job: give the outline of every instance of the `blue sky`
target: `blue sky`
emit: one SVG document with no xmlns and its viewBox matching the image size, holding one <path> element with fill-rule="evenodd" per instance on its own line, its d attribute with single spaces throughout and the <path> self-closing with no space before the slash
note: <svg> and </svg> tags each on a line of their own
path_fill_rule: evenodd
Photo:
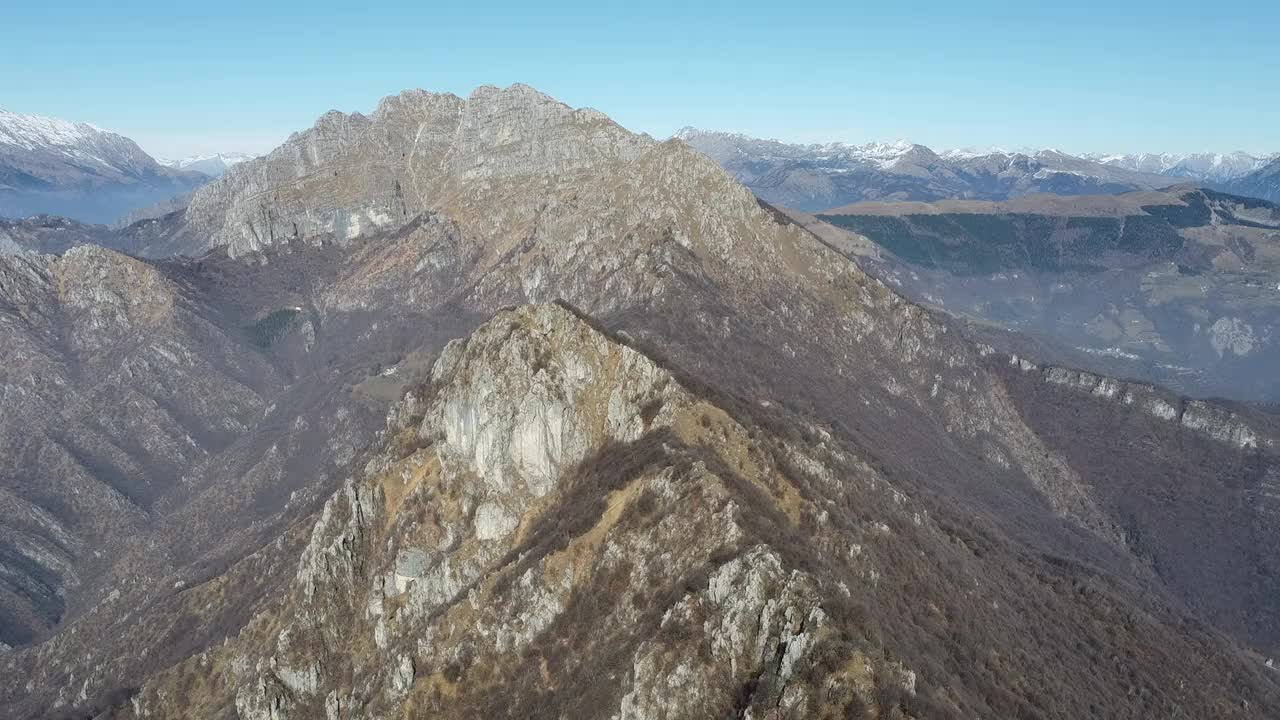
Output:
<svg viewBox="0 0 1280 720">
<path fill-rule="evenodd" d="M 380 97 L 413 87 L 466 94 L 477 85 L 525 82 L 572 105 L 597 107 L 631 129 L 664 137 L 685 124 L 799 141 L 908 139 L 938 147 L 1054 147 L 1069 151 L 1280 151 L 1280 2 L 1133 1 L 1052 3 L 943 2 L 889 3 L 829 2 L 647 3 L 466 3 L 230 2 L 15 2 L 5 9 L 0 54 L 0 108 L 91 122 L 127 134 L 155 155 L 170 156 L 224 150 L 266 151 L 329 109 L 370 111 Z"/>
</svg>

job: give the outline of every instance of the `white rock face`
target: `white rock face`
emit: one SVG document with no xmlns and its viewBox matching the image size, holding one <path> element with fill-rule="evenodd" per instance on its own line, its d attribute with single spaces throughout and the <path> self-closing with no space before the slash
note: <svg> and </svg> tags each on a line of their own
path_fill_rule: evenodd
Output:
<svg viewBox="0 0 1280 720">
<path fill-rule="evenodd" d="M 1242 448 L 1258 448 L 1258 438 L 1255 432 L 1229 412 L 1212 406 L 1202 401 L 1189 401 L 1183 412 L 1181 422 L 1184 427 L 1203 433 L 1217 440 Z"/>
<path fill-rule="evenodd" d="M 1081 390 L 1108 401 L 1120 401 L 1161 420 L 1178 424 L 1187 429 L 1243 449 L 1258 448 L 1260 443 L 1257 433 L 1234 413 L 1226 409 L 1198 400 L 1186 401 L 1183 407 L 1175 406 L 1153 388 L 1145 385 L 1124 383 L 1114 379 L 1063 368 L 1052 367 L 1044 369 L 1043 378 L 1045 382 Z"/>
<path fill-rule="evenodd" d="M 436 410 L 425 419 L 420 434 L 428 438 L 438 431 L 443 437 L 442 454 L 472 466 L 490 491 L 498 496 L 526 493 L 536 499 L 549 493 L 557 477 L 607 440 L 627 442 L 643 433 L 641 406 L 649 402 L 662 403 L 668 396 L 658 384 L 663 374 L 649 359 L 588 330 L 571 312 L 553 304 L 504 316 L 484 327 L 462 348 L 447 349 L 433 370 L 433 378 L 450 381 L 450 389 L 439 399 Z M 499 532 L 509 523 L 492 504 L 476 520 L 485 524 L 485 532 Z M 584 408 L 597 407 L 585 399 L 596 394 L 606 402 L 607 414 L 594 416 Z M 520 340 L 512 342 L 497 333 L 511 331 Z M 545 367 L 543 357 L 553 357 Z"/>
<path fill-rule="evenodd" d="M 697 623 L 696 618 L 702 618 L 701 629 L 710 638 L 710 652 L 716 663 L 728 670 L 727 678 L 734 679 L 756 672 L 762 666 L 782 658 L 764 671 L 785 688 L 777 694 L 795 704 L 802 699 L 788 696 L 785 686 L 797 661 L 808 653 L 825 619 L 806 577 L 785 572 L 775 552 L 758 547 L 714 572 L 705 591 L 689 596 L 667 612 L 662 621 L 664 628 Z M 664 670 L 669 661 L 660 642 L 642 645 L 631 672 L 632 689 L 624 696 L 614 719 L 627 720 L 699 717 L 709 699 L 717 696 L 716 688 L 727 680 L 711 667 L 687 661 L 679 665 L 674 673 Z"/>
<path fill-rule="evenodd" d="M 490 501 L 482 504 L 477 508 L 475 520 L 475 533 L 477 538 L 481 540 L 495 540 L 503 538 L 510 534 L 518 526 L 519 520 L 517 516 L 506 509 L 498 503 Z"/>
</svg>

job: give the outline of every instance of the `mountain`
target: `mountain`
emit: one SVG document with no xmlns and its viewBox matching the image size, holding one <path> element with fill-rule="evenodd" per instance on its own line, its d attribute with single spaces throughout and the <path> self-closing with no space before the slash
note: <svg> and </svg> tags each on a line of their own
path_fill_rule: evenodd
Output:
<svg viewBox="0 0 1280 720">
<path fill-rule="evenodd" d="M 194 189 L 209 180 L 203 173 L 175 170 L 161 166 L 128 138 L 85 124 L 0 110 L 0 216 L 19 217 L 41 214 L 55 214 L 86 222 L 107 223 L 130 211 Z"/>
<path fill-rule="evenodd" d="M 863 200 L 914 200 L 967 199 L 1002 200 L 1040 192 L 1063 194 L 1108 194 L 1140 189 L 1155 189 L 1172 184 L 1168 177 L 1047 150 L 1029 153 L 949 151 L 939 154 L 924 146 L 901 141 L 891 144 L 850 145 L 840 144 L 794 145 L 731 134 L 685 128 L 674 136 L 712 158 L 765 201 L 803 211 L 817 211 Z"/>
<path fill-rule="evenodd" d="M 237 165 L 173 213 L 111 232 L 119 244 L 155 257 L 139 260 L 91 246 L 61 256 L 0 255 L 5 370 L 0 393 L 51 377 L 0 426 L 5 441 L 51 456 L 0 454 L 6 598 L 0 628 L 29 628 L 0 658 L 0 706 L 8 716 L 223 717 L 1018 717 L 1263 717 L 1280 713 L 1280 684 L 1264 657 L 1280 647 L 1276 539 L 1280 418 L 1247 405 L 1188 400 L 1157 388 L 1030 362 L 971 341 L 960 324 L 912 304 L 680 141 L 659 142 L 520 86 L 478 89 L 467 98 L 413 91 L 383 100 L 371 115 L 330 113 L 267 156 Z M 94 489 L 115 502 L 58 503 Z M 69 487 L 49 494 L 48 476 Z"/>
<path fill-rule="evenodd" d="M 1280 202 L 1280 158 L 1276 158 L 1266 165 L 1252 173 L 1235 179 L 1226 185 L 1227 190 L 1235 193 L 1248 196 L 1261 198 L 1275 202 Z"/>
<path fill-rule="evenodd" d="M 1238 151 L 1230 153 L 1150 153 L 1115 155 L 1086 155 L 1088 159 L 1095 160 L 1104 164 L 1136 171 L 1217 184 L 1226 183 L 1259 169 L 1278 156 L 1258 156 Z"/>
<path fill-rule="evenodd" d="M 144 716 L 213 715 L 230 706 L 243 718 L 437 714 L 449 717 L 968 717 L 984 711 L 1003 717 L 1019 706 L 1048 717 L 1080 717 L 1102 693 L 1110 716 L 1174 712 L 1175 704 L 1127 695 L 1128 679 L 1096 664 L 1093 687 L 1065 679 L 1048 700 L 1006 689 L 1042 685 L 1036 658 L 1050 646 L 1079 661 L 1124 664 L 1160 656 L 1169 677 L 1196 673 L 1200 663 L 1233 662 L 1202 629 L 1172 629 L 1177 614 L 1156 605 L 1120 624 L 1108 617 L 1119 598 L 1090 569 L 1017 562 L 995 538 L 894 488 L 876 469 L 842 450 L 826 430 L 787 412 L 767 410 L 698 388 L 565 307 L 545 304 L 506 310 L 443 352 L 429 379 L 393 410 L 383 442 L 357 477 L 327 501 L 286 590 L 234 639 L 166 673 L 134 700 Z M 1176 703 L 1234 716 L 1236 688 L 1202 677 Z M 988 642 L 1020 660 L 968 666 L 965 686 L 938 682 L 985 655 Z M 1024 628 L 999 623 L 1000 610 L 1038 619 Z M 939 635 L 950 636 L 948 652 L 936 653 Z M 1255 671 L 1257 692 L 1274 692 Z M 1127 660 L 1106 659 L 1122 646 Z"/>
<path fill-rule="evenodd" d="M 191 156 L 174 160 L 160 159 L 156 161 L 163 166 L 178 170 L 196 171 L 212 177 L 217 177 L 225 173 L 231 166 L 244 161 L 252 159 L 257 156 L 243 153 L 230 152 Z"/>
<path fill-rule="evenodd" d="M 864 266 L 914 300 L 980 323 L 1037 336 L 1059 347 L 1048 356 L 1102 372 L 1142 378 L 1200 396 L 1221 396 L 1244 400 L 1280 401 L 1280 387 L 1273 371 L 1280 358 L 1280 205 L 1184 186 L 1159 193 L 1141 192 L 1110 196 L 1027 196 L 1007 202 L 949 201 L 934 203 L 861 203 L 831 210 L 816 217 L 869 242 L 847 248 Z"/>
</svg>

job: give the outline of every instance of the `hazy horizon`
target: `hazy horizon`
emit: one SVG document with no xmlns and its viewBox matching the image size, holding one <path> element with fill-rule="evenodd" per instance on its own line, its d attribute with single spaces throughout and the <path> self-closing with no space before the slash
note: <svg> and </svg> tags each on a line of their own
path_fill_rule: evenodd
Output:
<svg viewBox="0 0 1280 720">
<path fill-rule="evenodd" d="M 1280 152 L 1280 98 L 1264 91 L 1280 58 L 1274 39 L 1280 29 L 1280 9 L 1241 3 L 1205 7 L 1143 1 L 1122 6 L 1087 3 L 1049 10 L 1008 3 L 985 3 L 986 12 L 934 3 L 908 10 L 807 3 L 778 18 L 773 5 L 759 3 L 693 8 L 653 2 L 640 10 L 583 5 L 546 9 L 511 5 L 495 9 L 482 23 L 454 8 L 372 11 L 354 19 L 326 3 L 258 5 L 230 2 L 216 14 L 154 2 L 107 8 L 78 2 L 9 10 L 10 61 L 0 71 L 0 107 L 16 112 L 88 122 L 131 137 L 152 155 L 169 158 L 217 152 L 265 153 L 330 109 L 370 112 L 381 97 L 412 88 L 466 95 L 477 86 L 525 83 L 576 107 L 595 107 L 631 130 L 665 138 L 685 125 L 794 142 L 889 142 L 902 138 L 936 148 L 1057 148 L 1070 153 L 1210 152 Z"/>
</svg>

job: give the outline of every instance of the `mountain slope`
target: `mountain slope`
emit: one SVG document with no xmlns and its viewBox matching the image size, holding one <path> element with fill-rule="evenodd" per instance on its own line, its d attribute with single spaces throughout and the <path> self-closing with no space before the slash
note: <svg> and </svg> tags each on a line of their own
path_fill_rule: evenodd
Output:
<svg viewBox="0 0 1280 720">
<path fill-rule="evenodd" d="M 1174 182 L 1165 176 L 1137 171 L 1049 150 L 1033 154 L 997 152 L 986 153 L 952 152 L 938 154 L 926 147 L 903 142 L 887 145 L 850 146 L 841 144 L 797 145 L 753 139 L 746 136 L 685 128 L 675 137 L 708 155 L 765 201 L 804 211 L 817 211 L 863 200 L 935 200 L 951 198 L 1001 200 L 1039 192 L 1063 194 L 1101 193 L 1105 194 L 1163 187 Z"/>
<path fill-rule="evenodd" d="M 155 503 L 192 465 L 218 449 L 264 407 L 262 392 L 273 383 L 271 372 L 208 319 L 205 309 L 155 268 L 94 246 L 70 248 L 63 256 L 27 255 L 0 257 L 0 325 L 5 339 L 0 383 L 6 411 L 0 421 L 0 444 L 4 458 L 4 480 L 0 488 L 9 510 L 0 524 L 0 549 L 6 571 L 1 586 L 8 601 L 0 607 L 0 641 L 13 645 L 27 642 L 58 623 L 65 614 L 81 611 L 98 571 L 99 548 L 121 546 L 144 525 Z"/>
<path fill-rule="evenodd" d="M 413 91 L 385 100 L 370 117 L 331 114 L 269 156 L 242 164 L 194 195 L 188 208 L 122 234 L 146 251 L 206 254 L 146 263 L 175 281 L 227 330 L 238 329 L 283 382 L 263 393 L 268 409 L 224 450 L 197 464 L 193 481 L 155 502 L 151 530 L 109 563 L 116 578 L 42 643 L 3 655 L 3 707 L 12 715 L 116 706 L 137 687 L 140 710 L 181 717 L 191 703 L 216 716 L 294 704 L 299 718 L 328 703 L 339 717 L 363 714 L 362 698 L 388 711 L 460 688 L 454 709 L 499 713 L 599 699 L 590 709 L 661 707 L 662 695 L 630 678 L 663 674 L 665 648 L 688 648 L 710 630 L 681 618 L 721 612 L 723 594 L 668 581 L 710 561 L 724 584 L 796 580 L 784 607 L 742 612 L 786 623 L 717 651 L 731 666 L 690 665 L 690 713 L 787 700 L 848 711 L 853 696 L 821 694 L 759 658 L 796 644 L 794 670 L 810 662 L 796 620 L 819 606 L 837 631 L 879 628 L 859 646 L 869 665 L 836 641 L 819 676 L 850 672 L 886 689 L 873 703 L 911 708 L 897 670 L 915 671 L 921 700 L 998 716 L 1080 710 L 1082 701 L 1155 715 L 1177 703 L 1225 716 L 1273 708 L 1274 679 L 1237 642 L 1267 653 L 1277 646 L 1274 607 L 1224 620 L 1223 586 L 1254 599 L 1273 591 L 1274 518 L 1226 525 L 1228 537 L 1259 548 L 1232 564 L 1176 545 L 1171 524 L 1143 524 L 1163 499 L 1109 491 L 1123 483 L 1156 483 L 1167 467 L 1192 468 L 1185 487 L 1210 490 L 1219 477 L 1200 460 L 1211 442 L 1216 465 L 1251 469 L 1231 478 L 1233 498 L 1266 492 L 1278 437 L 1266 418 L 1216 405 L 1156 416 L 1153 390 L 1064 419 L 1064 432 L 1037 430 L 1036 396 L 995 352 L 967 341 L 953 324 L 905 301 L 828 245 L 765 204 L 690 147 L 631 134 L 592 110 L 573 110 L 524 86 L 479 89 L 467 99 Z M 550 549 L 598 524 L 602 485 L 654 478 L 753 510 L 697 534 L 719 506 L 654 497 L 653 519 L 673 518 L 690 553 L 668 559 L 670 543 L 641 545 L 649 528 L 630 516 L 611 539 L 626 543 L 596 564 L 598 534 L 579 544 L 585 575 L 565 578 L 584 603 L 620 582 L 620 611 L 584 606 L 579 624 L 525 611 L 542 586 L 499 583 L 510 548 Z M 1076 469 L 1099 418 L 1150 423 L 1156 430 L 1131 457 L 1160 456 L 1165 465 Z M 1051 645 L 1082 651 L 1055 620 L 1087 617 L 1104 655 L 1076 657 L 1098 672 L 1083 690 L 1062 684 L 1061 661 L 1036 654 L 1026 629 L 1049 621 Z M 380 634 L 368 591 L 403 551 L 405 584 L 423 577 L 422 614 L 387 595 L 379 613 L 407 621 Z M 879 521 L 890 529 L 869 573 L 806 565 L 820 554 L 842 558 L 863 531 L 880 538 Z M 436 384 L 393 413 L 389 435 L 376 441 L 374 427 L 437 359 Z M 873 624 L 839 608 L 842 581 L 872 609 L 899 608 Z M 626 565 L 677 591 L 636 593 L 628 578 L 590 571 Z M 559 308 L 501 312 L 501 308 L 564 299 L 591 315 L 604 334 Z M 504 663 L 512 705 L 481 672 L 484 659 Z M 941 512 L 948 518 L 940 541 L 919 539 L 912 528 Z M 750 545 L 719 556 L 713 543 L 737 527 Z M 491 636 L 445 627 L 474 610 Z M 182 534 L 193 537 L 157 564 L 146 553 Z M 437 474 L 414 478 L 438 450 L 448 461 Z M 986 577 L 994 594 L 954 608 Z M 350 638 L 352 651 L 330 655 L 319 642 Z M 444 345 L 498 313 L 467 345 Z M 331 568 L 333 576 L 295 572 L 311 536 L 305 567 Z M 484 601 L 450 592 L 464 576 Z M 673 645 L 653 633 L 670 610 Z M 514 647 L 531 648 L 533 661 L 509 665 Z M 706 406 L 708 427 L 697 414 L 674 415 L 690 403 Z M 576 471 L 594 455 L 604 472 Z M 1161 571 L 1185 565 L 1176 585 Z M 430 627 L 441 644 L 415 642 Z"/>
<path fill-rule="evenodd" d="M 176 170 L 161 166 L 128 138 L 85 124 L 0 110 L 0 215 L 14 217 L 42 214 L 55 214 L 86 222 L 107 223 L 128 212 L 188 191 L 207 182 L 209 177 L 201 173 Z"/>
</svg>

